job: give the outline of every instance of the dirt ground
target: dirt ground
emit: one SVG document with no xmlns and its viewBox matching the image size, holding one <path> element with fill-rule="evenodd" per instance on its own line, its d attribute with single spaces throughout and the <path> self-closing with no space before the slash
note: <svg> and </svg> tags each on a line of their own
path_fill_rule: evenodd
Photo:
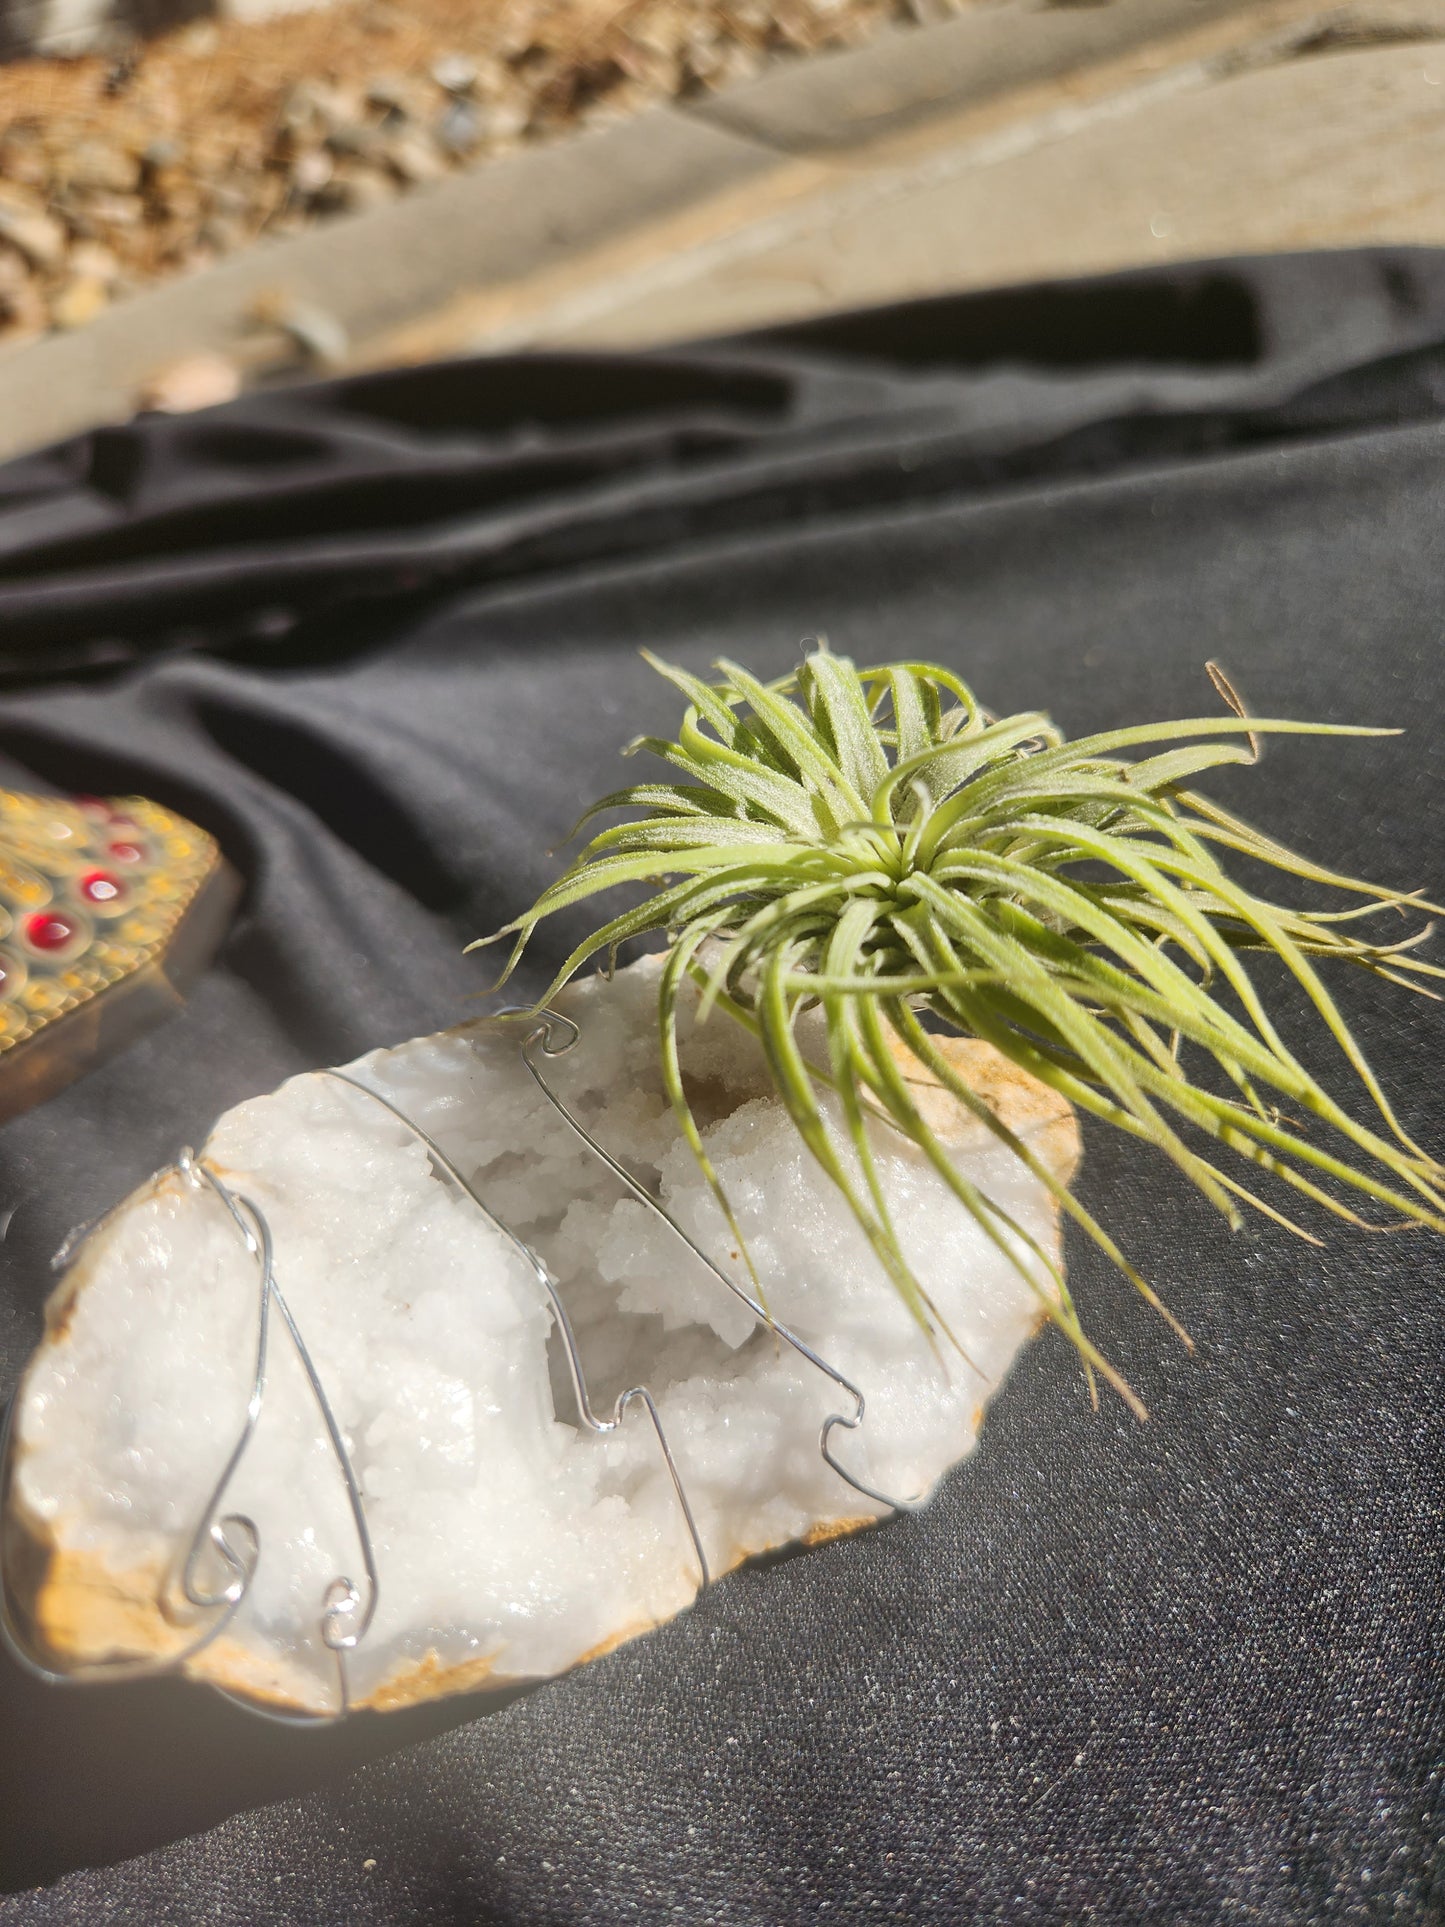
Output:
<svg viewBox="0 0 1445 1927">
<path fill-rule="evenodd" d="M 933 20 L 969 0 L 479 0 L 341 0 L 341 4 L 258 22 L 199 22 L 147 44 L 117 41 L 103 53 L 75 59 L 29 59 L 0 67 L 0 347 L 19 344 L 52 328 L 80 328 L 118 297 L 159 276 L 199 269 L 261 237 L 295 232 L 309 222 L 376 204 L 460 167 L 587 122 L 624 116 L 660 100 L 693 96 L 749 76 L 770 62 L 855 43 L 893 22 Z"/>
</svg>

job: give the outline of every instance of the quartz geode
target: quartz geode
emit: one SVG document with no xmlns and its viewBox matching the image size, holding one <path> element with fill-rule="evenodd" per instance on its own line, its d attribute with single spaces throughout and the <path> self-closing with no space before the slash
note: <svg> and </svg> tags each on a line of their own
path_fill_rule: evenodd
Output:
<svg viewBox="0 0 1445 1927">
<path fill-rule="evenodd" d="M 379 1579 L 374 1622 L 347 1662 L 353 1704 L 385 1709 L 437 1694 L 551 1675 L 614 1646 L 684 1608 L 698 1588 L 697 1562 L 655 1435 L 639 1410 L 606 1440 L 578 1428 L 551 1313 L 535 1277 L 478 1209 L 438 1174 L 423 1143 L 383 1107 L 334 1078 L 312 1073 L 226 1113 L 201 1154 L 226 1182 L 261 1205 L 274 1238 L 276 1274 L 334 1408 L 363 1498 Z M 5 1531 L 20 1616 L 37 1649 L 62 1671 L 105 1659 L 179 1656 L 209 1624 L 178 1592 L 178 1570 L 242 1426 L 255 1358 L 258 1268 L 217 1196 L 168 1172 L 138 1191 L 91 1236 L 49 1304 L 46 1334 L 19 1390 Z M 763 1549 L 851 1530 L 880 1514 L 821 1459 L 819 1427 L 850 1401 L 754 1318 L 564 1125 L 531 1080 L 512 1030 L 479 1023 L 371 1055 L 350 1068 L 434 1138 L 496 1214 L 543 1252 L 563 1290 L 597 1409 L 637 1382 L 652 1388 L 714 1575 Z M 870 1487 L 902 1496 L 923 1493 L 972 1448 L 986 1401 L 1039 1321 L 1040 1297 L 987 1241 L 915 1149 L 879 1123 L 876 1150 L 909 1259 L 968 1359 L 926 1340 L 773 1094 L 755 1044 L 722 1014 L 699 1027 L 682 1014 L 682 1061 L 709 1151 L 752 1252 L 769 1309 L 867 1394 L 864 1425 L 832 1434 L 837 1456 Z M 243 1605 L 185 1670 L 280 1710 L 327 1712 L 337 1704 L 337 1665 L 320 1632 L 328 1586 L 360 1566 L 344 1485 L 292 1346 L 276 1329 L 261 1419 L 218 1508 L 253 1519 L 260 1551 Z M 580 1121 L 651 1188 L 715 1262 L 747 1282 L 721 1214 L 677 1130 L 656 1066 L 656 958 L 573 986 L 558 1001 L 581 1024 L 582 1043 L 549 1073 Z M 915 1093 L 962 1168 L 1050 1252 L 1058 1249 L 1057 1215 L 1045 1188 L 914 1062 Z M 1063 1180 L 1078 1157 L 1069 1107 L 984 1045 L 962 1039 L 946 1046 L 970 1084 Z"/>
</svg>

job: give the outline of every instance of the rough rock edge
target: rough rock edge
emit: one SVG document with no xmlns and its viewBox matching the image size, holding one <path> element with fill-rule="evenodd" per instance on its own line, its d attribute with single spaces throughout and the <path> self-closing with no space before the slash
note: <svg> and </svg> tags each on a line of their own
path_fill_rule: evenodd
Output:
<svg viewBox="0 0 1445 1927">
<path fill-rule="evenodd" d="M 7 1569 L 30 1582 L 17 1608 L 51 1664 L 61 1671 L 116 1661 L 162 1662 L 188 1645 L 197 1632 L 174 1623 L 163 1608 L 168 1574 L 159 1561 L 116 1572 L 100 1555 L 68 1549 L 53 1527 L 12 1498 L 0 1527 L 6 1534 Z M 935 1040 L 941 1052 L 1000 1121 L 1025 1141 L 1063 1185 L 1072 1181 L 1081 1152 L 1077 1118 L 1066 1100 L 982 1040 L 942 1036 Z M 266 1659 L 239 1639 L 223 1633 L 184 1669 L 188 1674 L 272 1710 L 296 1713 L 327 1711 L 326 1690 L 313 1675 Z M 447 1667 L 434 1649 L 398 1668 L 352 1708 L 381 1712 L 465 1692 L 518 1686 L 537 1676 L 507 1672 L 501 1648 Z M 983 1140 L 988 1128 L 963 1108 L 936 1076 L 899 1042 L 894 1051 L 926 1122 L 955 1149 Z M 168 1172 L 138 1188 L 97 1226 L 74 1264 L 47 1301 L 44 1345 L 63 1343 L 99 1246 L 91 1242 L 106 1223 L 176 1179 Z M 816 1546 L 878 1522 L 869 1514 L 818 1520 L 801 1535 L 800 1544 Z M 664 1623 L 646 1618 L 611 1633 L 574 1663 L 584 1665 Z M 714 1577 L 787 1542 L 737 1546 Z M 696 1580 L 688 1573 L 688 1596 L 675 1610 L 682 1611 L 696 1596 Z M 13 1465 L 18 1466 L 24 1450 L 17 1436 Z M 1057 1255 L 1059 1225 L 1055 1207 L 1053 1244 Z M 979 1405 L 974 1433 L 985 1412 Z"/>
</svg>

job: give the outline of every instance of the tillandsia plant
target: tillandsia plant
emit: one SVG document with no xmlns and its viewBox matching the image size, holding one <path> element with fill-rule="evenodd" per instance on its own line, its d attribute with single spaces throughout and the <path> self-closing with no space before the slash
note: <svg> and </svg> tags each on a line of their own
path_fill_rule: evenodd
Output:
<svg viewBox="0 0 1445 1927">
<path fill-rule="evenodd" d="M 682 1130 L 745 1253 L 729 1203 L 709 1163 L 678 1066 L 678 998 L 688 979 L 700 987 L 699 1016 L 717 1008 L 754 1032 L 791 1121 L 851 1207 L 891 1279 L 927 1330 L 939 1328 L 925 1288 L 906 1262 L 870 1144 L 867 1120 L 880 1117 L 919 1148 L 994 1243 L 1024 1269 L 1026 1251 L 1045 1266 L 1044 1307 L 1084 1357 L 1142 1415 L 1137 1397 L 1084 1333 L 1061 1271 L 1015 1221 L 958 1170 L 917 1105 L 897 1047 L 906 1049 L 1041 1180 L 1072 1219 L 1179 1330 L 1111 1236 L 962 1080 L 936 1042 L 939 1027 L 981 1039 L 1083 1110 L 1164 1153 L 1235 1227 L 1247 1205 L 1309 1239 L 1314 1235 L 1252 1187 L 1263 1177 L 1357 1226 L 1445 1225 L 1445 1170 L 1404 1131 L 1315 966 L 1336 961 L 1418 990 L 1445 971 L 1413 955 L 1429 925 L 1393 943 L 1359 937 L 1353 920 L 1386 910 L 1432 912 L 1422 899 L 1331 872 L 1255 829 L 1191 787 L 1210 768 L 1256 761 L 1263 734 L 1388 735 L 1394 731 L 1250 718 L 1214 665 L 1209 669 L 1232 714 L 1121 728 L 1069 742 L 1043 712 L 994 718 L 948 669 L 915 661 L 861 669 L 820 645 L 793 675 L 767 684 L 727 661 L 713 684 L 648 657 L 688 700 L 676 741 L 638 739 L 682 780 L 633 784 L 600 800 L 577 827 L 612 809 L 642 814 L 596 833 L 564 875 L 497 937 L 514 936 L 505 982 L 542 920 L 619 885 L 646 885 L 646 899 L 602 923 L 563 962 L 548 997 L 590 960 L 649 932 L 668 935 L 657 1013 L 664 1080 Z M 1302 989 L 1371 1100 L 1373 1128 L 1343 1109 L 1284 1043 L 1245 964 L 1251 951 L 1275 958 Z M 1253 892 L 1224 866 L 1238 856 L 1356 901 L 1341 908 L 1296 910 Z M 810 1061 L 798 1037 L 799 1017 L 813 1009 L 825 1019 L 827 1062 Z M 843 1146 L 825 1121 L 822 1092 L 832 1092 L 846 1134 Z"/>
</svg>

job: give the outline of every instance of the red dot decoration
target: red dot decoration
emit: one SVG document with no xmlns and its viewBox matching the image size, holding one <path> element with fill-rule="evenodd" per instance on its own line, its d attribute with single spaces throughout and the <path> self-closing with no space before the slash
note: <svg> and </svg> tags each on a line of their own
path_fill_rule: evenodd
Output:
<svg viewBox="0 0 1445 1927">
<path fill-rule="evenodd" d="M 57 952 L 67 947 L 77 935 L 77 925 L 59 912 L 49 910 L 32 913 L 25 921 L 24 927 L 26 938 L 35 949 L 47 953 Z"/>
<path fill-rule="evenodd" d="M 112 832 L 124 834 L 139 830 L 141 826 L 132 815 L 122 810 L 118 810 L 104 797 L 87 793 L 73 793 L 70 801 L 84 813 Z"/>
<path fill-rule="evenodd" d="M 102 870 L 97 869 L 88 873 L 80 879 L 78 886 L 79 893 L 89 902 L 100 905 L 112 905 L 124 898 L 127 886 L 119 879 Z"/>
<path fill-rule="evenodd" d="M 138 864 L 146 861 L 146 852 L 139 844 L 126 840 L 117 840 L 108 844 L 107 853 L 115 862 L 125 864 Z"/>
</svg>

